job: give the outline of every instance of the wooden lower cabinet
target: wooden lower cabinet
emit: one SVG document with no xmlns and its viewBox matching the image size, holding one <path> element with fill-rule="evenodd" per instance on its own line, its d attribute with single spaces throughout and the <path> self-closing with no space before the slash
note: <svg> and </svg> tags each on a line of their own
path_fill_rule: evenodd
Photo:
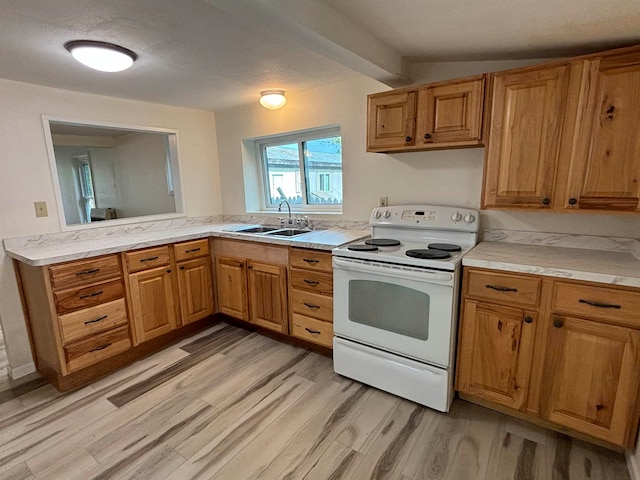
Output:
<svg viewBox="0 0 640 480">
<path fill-rule="evenodd" d="M 513 308 L 467 300 L 464 304 L 464 321 L 461 336 L 458 378 L 458 385 L 460 390 L 508 407 L 519 410 L 524 408 L 530 373 L 537 314 Z"/>
<path fill-rule="evenodd" d="M 582 432 L 618 445 L 627 445 L 636 440 L 628 437 L 632 432 L 628 424 L 633 418 L 637 423 L 637 399 L 640 376 L 640 330 L 605 324 L 584 319 L 553 315 L 549 329 L 547 354 L 545 359 L 542 402 L 543 418 L 576 431 Z"/>
<path fill-rule="evenodd" d="M 172 269 L 167 266 L 147 270 L 129 275 L 129 280 L 132 317 L 137 343 L 141 343 L 171 331 L 177 326 L 172 275 Z"/>
<path fill-rule="evenodd" d="M 283 334 L 288 334 L 287 277 L 288 251 L 287 247 L 240 240 L 215 239 L 214 243 L 218 310 L 225 314 Z"/>
<path fill-rule="evenodd" d="M 456 388 L 464 398 L 606 446 L 632 448 L 635 442 L 640 414 L 639 389 L 640 369 L 640 317 L 637 308 L 640 297 L 640 289 L 557 279 L 552 277 L 517 274 L 465 267 L 463 281 L 463 305 L 458 346 Z M 486 295 L 487 278 L 500 278 L 500 287 L 510 289 L 511 296 L 496 296 L 492 290 Z M 541 288 L 534 297 L 530 288 L 521 291 L 513 285 L 537 285 Z M 520 307 L 527 300 L 531 307 Z"/>
<path fill-rule="evenodd" d="M 206 257 L 177 263 L 178 286 L 178 290 L 180 301 L 180 316 L 182 325 L 190 323 L 206 317 L 212 314 L 214 309 L 214 305 L 212 284 L 211 261 L 210 257 Z"/>
<path fill-rule="evenodd" d="M 287 311 L 287 294 L 286 267 L 279 265 L 273 265 L 250 261 L 248 267 L 248 278 L 250 313 L 250 322 L 272 330 L 287 334 L 288 330 Z"/>
</svg>

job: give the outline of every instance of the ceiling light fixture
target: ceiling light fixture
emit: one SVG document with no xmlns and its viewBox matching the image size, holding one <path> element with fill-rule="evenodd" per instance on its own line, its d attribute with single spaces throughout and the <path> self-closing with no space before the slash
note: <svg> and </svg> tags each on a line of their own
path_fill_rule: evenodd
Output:
<svg viewBox="0 0 640 480">
<path fill-rule="evenodd" d="M 265 108 L 273 110 L 278 109 L 284 106 L 287 101 L 284 90 L 265 90 L 260 93 L 260 104 Z"/>
<path fill-rule="evenodd" d="M 81 63 L 93 69 L 105 72 L 117 72 L 125 70 L 130 67 L 138 57 L 136 53 L 126 48 L 106 42 L 86 40 L 76 40 L 64 43 L 64 48 L 71 53 L 74 58 Z"/>
</svg>

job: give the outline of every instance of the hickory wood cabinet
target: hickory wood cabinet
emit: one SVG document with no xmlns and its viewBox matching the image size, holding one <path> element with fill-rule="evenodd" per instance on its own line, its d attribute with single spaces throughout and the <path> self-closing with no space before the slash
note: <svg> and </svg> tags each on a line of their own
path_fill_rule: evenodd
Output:
<svg viewBox="0 0 640 480">
<path fill-rule="evenodd" d="M 183 325 L 208 316 L 214 312 L 209 239 L 167 245 L 38 267 L 19 262 L 15 262 L 36 365 L 39 372 L 61 390 L 78 387 L 161 346 L 161 342 L 148 347 L 136 348 L 147 341 L 168 333 Z"/>
<path fill-rule="evenodd" d="M 136 344 L 142 343 L 156 337 L 170 332 L 178 327 L 206 317 L 212 314 L 214 310 L 210 252 L 208 239 L 191 241 L 122 253 L 123 262 L 127 267 L 126 285 L 129 292 L 131 316 Z"/>
<path fill-rule="evenodd" d="M 531 67 L 492 74 L 490 125 L 485 157 L 483 208 L 516 208 L 563 211 L 640 212 L 640 123 L 640 46 L 622 49 Z"/>
<path fill-rule="evenodd" d="M 290 248 L 289 255 L 290 274 L 289 278 L 290 306 L 290 334 L 295 337 L 330 348 L 333 344 L 333 290 L 332 257 L 330 252 L 297 248 Z"/>
<path fill-rule="evenodd" d="M 214 244 L 218 310 L 224 314 L 288 335 L 287 280 L 288 251 L 287 247 L 247 241 L 216 238 Z"/>
<path fill-rule="evenodd" d="M 483 109 L 486 79 L 484 75 L 472 77 L 368 95 L 367 132 L 367 152 L 400 152 L 447 148 L 479 146 L 483 145 Z"/>
<path fill-rule="evenodd" d="M 463 398 L 572 434 L 598 440 L 608 445 L 631 448 L 635 440 L 640 412 L 638 398 L 638 381 L 640 370 L 640 290 L 592 283 L 471 268 L 465 268 L 462 313 L 458 347 L 457 388 Z"/>
</svg>

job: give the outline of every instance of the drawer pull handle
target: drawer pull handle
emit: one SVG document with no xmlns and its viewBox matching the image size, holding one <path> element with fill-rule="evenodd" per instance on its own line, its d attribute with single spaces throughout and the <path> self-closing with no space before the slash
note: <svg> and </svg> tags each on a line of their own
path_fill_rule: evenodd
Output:
<svg viewBox="0 0 640 480">
<path fill-rule="evenodd" d="M 185 253 L 191 253 L 196 252 L 201 250 L 201 248 L 199 247 L 191 249 L 185 251 Z"/>
<path fill-rule="evenodd" d="M 321 334 L 321 331 L 313 330 L 307 327 L 305 327 L 305 330 L 310 333 L 315 335 L 320 334 Z"/>
<path fill-rule="evenodd" d="M 90 353 L 93 352 L 99 351 L 107 348 L 113 344 L 111 343 L 107 343 L 89 351 Z"/>
<path fill-rule="evenodd" d="M 84 322 L 85 325 L 92 324 L 90 323 L 95 323 L 103 320 L 109 317 L 107 316 L 109 315 L 105 315 L 96 319 Z"/>
<path fill-rule="evenodd" d="M 84 299 L 92 297 L 98 296 L 104 293 L 102 290 L 100 291 L 84 295 L 79 296 L 80 299 Z"/>
<path fill-rule="evenodd" d="M 314 280 L 304 279 L 304 282 L 311 285 L 318 285 L 320 282 Z"/>
<path fill-rule="evenodd" d="M 87 275 L 99 272 L 100 270 L 100 268 L 96 268 L 98 269 L 93 269 L 80 272 L 78 272 L 74 275 L 78 276 Z"/>
<path fill-rule="evenodd" d="M 606 308 L 621 309 L 621 305 L 613 304 L 600 303 L 600 302 L 586 300 L 584 299 L 579 299 L 579 303 L 587 304 L 594 307 L 602 308 Z"/>
<path fill-rule="evenodd" d="M 519 290 L 516 288 L 500 286 L 496 286 L 488 284 L 484 286 L 488 289 L 492 289 L 497 291 L 506 292 L 516 292 Z"/>
<path fill-rule="evenodd" d="M 311 264 L 319 263 L 319 260 L 315 259 L 311 259 L 303 258 L 303 262 L 304 261 L 308 263 L 313 263 Z"/>
<path fill-rule="evenodd" d="M 308 307 L 309 308 L 314 309 L 318 309 L 321 307 L 318 305 L 312 304 L 305 302 L 304 301 L 304 305 Z"/>
<path fill-rule="evenodd" d="M 152 256 L 154 257 L 143 258 L 145 259 L 140 259 L 140 262 L 144 262 L 156 260 L 160 257 L 158 256 Z"/>
</svg>

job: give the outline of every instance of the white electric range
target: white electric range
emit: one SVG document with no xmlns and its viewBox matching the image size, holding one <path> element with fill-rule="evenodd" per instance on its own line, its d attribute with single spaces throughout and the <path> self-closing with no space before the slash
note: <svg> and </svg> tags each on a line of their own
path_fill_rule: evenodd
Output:
<svg viewBox="0 0 640 480">
<path fill-rule="evenodd" d="M 453 372 L 462 256 L 476 245 L 479 226 L 478 211 L 459 207 L 428 205 L 407 205 L 373 209 L 370 221 L 372 233 L 371 239 L 333 249 L 334 285 L 334 370 L 338 373 L 441 411 L 448 411 L 453 397 Z"/>
</svg>

